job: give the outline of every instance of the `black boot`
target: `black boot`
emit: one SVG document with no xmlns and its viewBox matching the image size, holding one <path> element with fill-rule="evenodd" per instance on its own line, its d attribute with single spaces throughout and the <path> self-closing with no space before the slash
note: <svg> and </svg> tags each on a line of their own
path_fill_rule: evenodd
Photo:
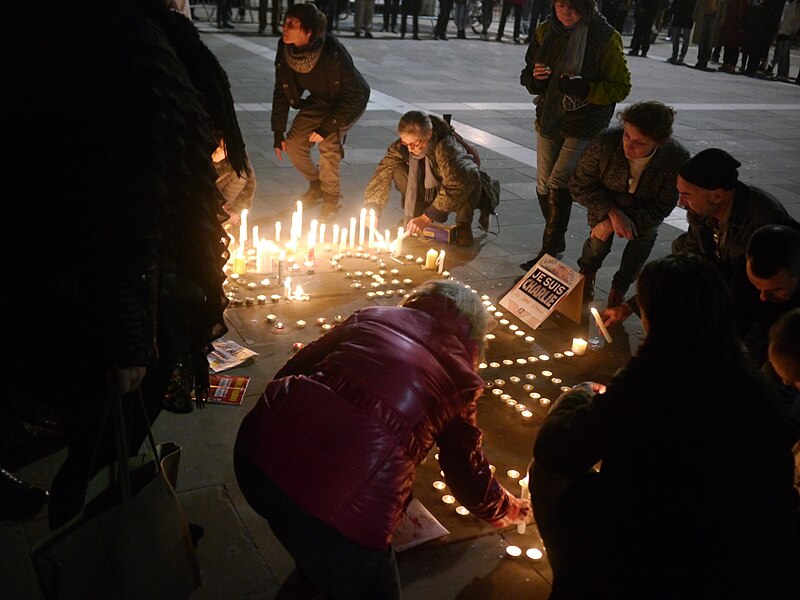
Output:
<svg viewBox="0 0 800 600">
<path fill-rule="evenodd" d="M 546 222 L 542 244 L 542 253 L 546 253 L 560 259 L 566 247 L 565 237 L 568 227 L 572 204 L 572 198 L 568 189 L 551 189 L 547 197 L 548 211 L 546 215 Z"/>
<path fill-rule="evenodd" d="M 474 241 L 471 225 L 469 222 L 459 222 L 456 224 L 455 235 L 455 244 L 461 247 L 469 247 L 473 245 Z"/>
<path fill-rule="evenodd" d="M 4 469 L 0 468 L 0 521 L 23 519 L 32 517 L 40 512 L 48 501 L 48 491 L 32 486 L 20 480 Z"/>
<path fill-rule="evenodd" d="M 583 300 L 586 301 L 590 301 L 594 299 L 595 283 L 596 275 L 597 271 L 587 271 L 581 268 L 580 272 L 584 277 Z"/>
</svg>

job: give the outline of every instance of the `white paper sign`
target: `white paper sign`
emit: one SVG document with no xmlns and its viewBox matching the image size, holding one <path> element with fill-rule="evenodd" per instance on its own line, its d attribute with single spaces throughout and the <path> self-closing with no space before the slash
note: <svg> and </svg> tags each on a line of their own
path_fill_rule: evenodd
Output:
<svg viewBox="0 0 800 600">
<path fill-rule="evenodd" d="M 535 330 L 568 296 L 569 310 L 562 310 L 566 316 L 580 323 L 580 298 L 583 288 L 583 278 L 578 272 L 546 253 L 517 283 L 500 301 L 501 305 Z M 579 293 L 572 294 L 577 285 Z M 577 320 L 575 316 L 575 308 L 577 308 Z"/>
<path fill-rule="evenodd" d="M 397 527 L 393 536 L 392 545 L 397 553 L 420 544 L 449 534 L 448 530 L 415 498 L 409 504 L 406 511 Z"/>
</svg>

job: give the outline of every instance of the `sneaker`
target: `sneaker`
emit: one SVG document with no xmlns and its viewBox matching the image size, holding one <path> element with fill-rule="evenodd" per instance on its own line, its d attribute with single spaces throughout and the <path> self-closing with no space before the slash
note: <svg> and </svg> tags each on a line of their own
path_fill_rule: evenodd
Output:
<svg viewBox="0 0 800 600">
<path fill-rule="evenodd" d="M 299 197 L 305 206 L 311 206 L 315 205 L 317 201 L 323 198 L 323 193 L 321 189 L 321 182 L 317 180 L 309 183 L 309 187 L 307 191 Z"/>
</svg>

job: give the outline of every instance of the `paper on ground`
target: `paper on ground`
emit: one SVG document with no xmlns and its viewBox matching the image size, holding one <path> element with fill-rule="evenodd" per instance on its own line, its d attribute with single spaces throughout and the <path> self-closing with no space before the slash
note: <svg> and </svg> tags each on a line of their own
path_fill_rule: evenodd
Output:
<svg viewBox="0 0 800 600">
<path fill-rule="evenodd" d="M 393 536 L 392 546 L 397 553 L 420 544 L 449 534 L 450 532 L 443 526 L 438 521 L 424 506 L 421 502 L 414 498 L 409 505 Z"/>
</svg>

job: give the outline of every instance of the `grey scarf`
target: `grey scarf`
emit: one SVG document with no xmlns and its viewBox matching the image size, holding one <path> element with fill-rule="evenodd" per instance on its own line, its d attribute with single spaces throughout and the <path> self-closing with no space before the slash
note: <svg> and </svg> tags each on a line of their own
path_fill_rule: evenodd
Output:
<svg viewBox="0 0 800 600">
<path fill-rule="evenodd" d="M 309 73 L 315 66 L 321 54 L 324 42 L 324 36 L 320 36 L 307 45 L 301 48 L 296 47 L 294 44 L 284 44 L 284 57 L 288 64 L 293 71 L 300 73 Z"/>
<path fill-rule="evenodd" d="M 441 182 L 434 176 L 430 161 L 426 156 L 418 158 L 409 152 L 409 170 L 404 205 L 404 214 L 406 218 L 406 222 L 415 217 L 414 213 L 418 196 L 418 192 L 420 183 L 424 184 L 424 201 L 426 205 L 431 204 L 437 195 Z M 424 170 L 424 177 L 422 182 L 420 182 L 420 175 Z"/>
</svg>

